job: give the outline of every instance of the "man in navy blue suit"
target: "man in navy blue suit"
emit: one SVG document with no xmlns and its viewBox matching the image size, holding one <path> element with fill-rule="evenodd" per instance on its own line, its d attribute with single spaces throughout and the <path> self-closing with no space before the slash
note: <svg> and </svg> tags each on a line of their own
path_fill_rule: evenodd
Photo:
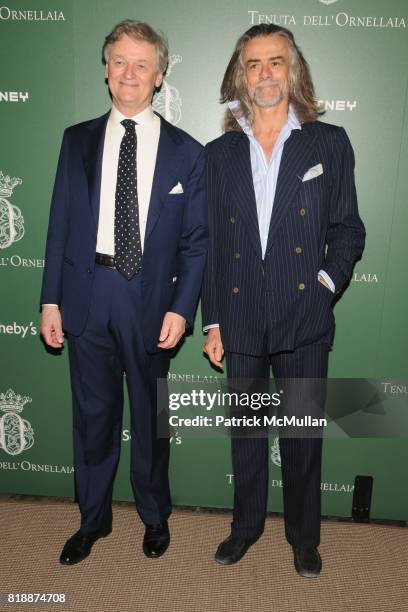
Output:
<svg viewBox="0 0 408 612">
<path fill-rule="evenodd" d="M 123 376 L 126 375 L 131 421 L 131 479 L 137 511 L 145 525 L 143 549 L 147 557 L 160 557 L 167 549 L 170 539 L 167 520 L 171 510 L 168 476 L 169 440 L 157 436 L 157 379 L 167 377 L 171 349 L 180 341 L 187 327 L 192 325 L 201 285 L 207 246 L 207 229 L 203 179 L 202 146 L 187 134 L 171 125 L 151 109 L 153 93 L 162 83 L 168 60 L 167 44 L 147 23 L 129 20 L 119 23 L 106 38 L 103 50 L 105 73 L 112 100 L 112 109 L 102 117 L 70 127 L 64 133 L 51 208 L 41 300 L 42 307 L 41 332 L 48 346 L 60 349 L 67 333 L 73 401 L 75 491 L 81 514 L 81 528 L 65 543 L 59 562 L 68 565 L 78 563 L 88 556 L 95 541 L 109 534 L 112 528 L 112 489 L 120 452 L 123 399 Z"/>
<path fill-rule="evenodd" d="M 228 379 L 268 380 L 270 367 L 275 378 L 293 382 L 303 378 L 303 401 L 292 404 L 292 410 L 299 416 L 307 410 L 308 392 L 313 393 L 313 380 L 326 380 L 329 352 L 334 330 L 332 307 L 334 297 L 343 291 L 351 277 L 353 265 L 363 252 L 365 230 L 358 213 L 354 179 L 354 158 L 352 148 L 344 129 L 317 121 L 319 113 L 308 66 L 290 31 L 274 25 L 260 25 L 253 27 L 240 37 L 225 74 L 221 89 L 222 101 L 228 104 L 223 135 L 208 145 L 207 182 L 210 242 L 202 295 L 203 325 L 208 334 L 204 349 L 213 365 L 220 367 L 225 352 Z M 312 577 L 321 573 L 321 559 L 318 549 L 320 538 L 320 483 L 322 439 L 308 435 L 280 436 L 286 538 L 293 549 L 296 570 L 301 576 Z M 268 473 L 268 436 L 239 435 L 231 439 L 234 480 L 234 508 L 231 534 L 218 548 L 215 558 L 220 564 L 231 564 L 238 561 L 263 532 L 266 512 Z M 323 410 L 324 392 L 318 396 Z"/>
</svg>

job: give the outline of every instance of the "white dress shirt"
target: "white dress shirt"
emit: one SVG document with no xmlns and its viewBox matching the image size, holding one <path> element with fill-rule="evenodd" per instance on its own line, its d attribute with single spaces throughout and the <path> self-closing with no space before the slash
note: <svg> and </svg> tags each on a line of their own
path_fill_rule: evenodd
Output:
<svg viewBox="0 0 408 612">
<path fill-rule="evenodd" d="M 99 219 L 96 252 L 114 256 L 114 229 L 115 195 L 120 144 L 126 129 L 121 125 L 121 121 L 130 118 L 136 122 L 137 150 L 137 182 L 141 244 L 143 249 L 147 218 L 157 154 L 160 132 L 160 119 L 149 106 L 140 113 L 132 117 L 126 117 L 113 106 L 107 123 L 103 153 Z"/>
<path fill-rule="evenodd" d="M 126 129 L 119 123 L 126 118 L 113 105 L 106 128 L 103 152 L 100 205 L 96 252 L 114 256 L 114 228 L 115 196 L 120 144 Z M 137 138 L 137 181 L 140 231 L 142 250 L 143 252 L 147 218 L 157 154 L 160 132 L 160 120 L 150 106 L 131 118 L 138 124 L 135 126 Z M 57 304 L 43 304 L 53 306 Z"/>
</svg>

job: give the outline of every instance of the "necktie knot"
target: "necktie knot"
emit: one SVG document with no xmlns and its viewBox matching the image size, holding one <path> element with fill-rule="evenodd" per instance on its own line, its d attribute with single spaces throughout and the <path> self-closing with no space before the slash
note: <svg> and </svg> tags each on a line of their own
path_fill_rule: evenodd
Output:
<svg viewBox="0 0 408 612">
<path fill-rule="evenodd" d="M 127 133 L 127 131 L 134 130 L 134 128 L 136 124 L 136 122 L 131 119 L 125 119 L 121 121 L 121 122 Z"/>
</svg>

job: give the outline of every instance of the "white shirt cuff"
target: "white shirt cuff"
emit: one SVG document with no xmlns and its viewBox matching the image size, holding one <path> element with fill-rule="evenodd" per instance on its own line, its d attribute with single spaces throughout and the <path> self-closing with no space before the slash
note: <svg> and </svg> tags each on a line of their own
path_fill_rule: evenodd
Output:
<svg viewBox="0 0 408 612">
<path fill-rule="evenodd" d="M 203 331 L 204 333 L 208 332 L 209 329 L 215 328 L 219 328 L 219 324 L 215 323 L 216 324 L 211 324 L 203 327 Z"/>
<path fill-rule="evenodd" d="M 319 270 L 318 275 L 318 280 L 320 276 L 327 284 L 332 292 L 335 293 L 335 286 L 332 280 L 328 274 L 323 270 Z"/>
</svg>

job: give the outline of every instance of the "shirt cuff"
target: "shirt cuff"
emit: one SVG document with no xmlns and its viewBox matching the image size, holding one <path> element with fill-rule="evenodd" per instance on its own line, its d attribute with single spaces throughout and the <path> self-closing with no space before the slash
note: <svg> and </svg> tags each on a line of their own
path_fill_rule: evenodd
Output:
<svg viewBox="0 0 408 612">
<path fill-rule="evenodd" d="M 328 274 L 323 270 L 319 270 L 318 275 L 318 280 L 320 276 L 324 281 L 325 281 L 332 292 L 335 293 L 335 286 L 332 280 Z"/>
<path fill-rule="evenodd" d="M 41 304 L 41 306 L 54 306 L 58 308 L 60 307 L 56 304 Z"/>
<path fill-rule="evenodd" d="M 219 324 L 216 323 L 214 324 L 207 325 L 203 327 L 203 331 L 204 333 L 208 332 L 209 329 L 215 328 L 219 328 Z"/>
</svg>

